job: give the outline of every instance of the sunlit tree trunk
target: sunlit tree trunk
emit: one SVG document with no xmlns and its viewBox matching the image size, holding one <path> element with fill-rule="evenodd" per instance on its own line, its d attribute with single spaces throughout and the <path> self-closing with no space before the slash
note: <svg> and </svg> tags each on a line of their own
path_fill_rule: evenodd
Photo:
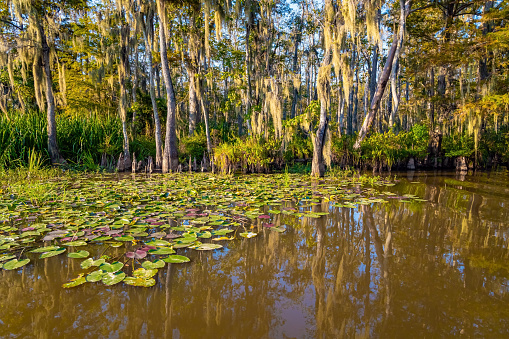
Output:
<svg viewBox="0 0 509 339">
<path fill-rule="evenodd" d="M 330 85 L 330 73 L 331 53 L 327 50 L 326 52 L 321 65 L 317 82 L 317 87 L 320 86 L 320 118 L 313 144 L 313 155 L 311 175 L 317 177 L 323 177 L 325 173 L 325 168 L 323 152 L 325 141 L 326 131 L 328 123 L 327 116 Z"/>
<path fill-rule="evenodd" d="M 42 53 L 42 59 L 45 76 L 46 84 L 47 117 L 48 148 L 48 151 L 50 158 L 52 164 L 62 164 L 66 162 L 61 155 L 59 149 L 57 142 L 57 136 L 55 112 L 55 102 L 53 90 L 53 84 L 50 61 L 50 48 L 49 48 L 41 19 L 36 18 L 38 33 L 39 31 Z"/>
<path fill-rule="evenodd" d="M 166 127 L 165 144 L 163 153 L 162 170 L 163 173 L 167 173 L 170 171 L 176 171 L 178 166 L 178 159 L 176 131 L 176 103 L 169 66 L 167 54 L 165 26 L 166 21 L 165 17 L 166 13 L 163 0 L 157 0 L 157 5 L 159 17 L 160 19 L 159 32 L 161 63 L 166 91 L 167 101 L 167 116 Z"/>
<path fill-rule="evenodd" d="M 378 82 L 377 89 L 371 103 L 370 110 L 365 118 L 354 147 L 354 149 L 359 149 L 361 144 L 365 137 L 373 122 L 377 112 L 385 89 L 390 76 L 391 71 L 395 53 L 398 42 L 395 38 L 389 51 L 385 66 Z"/>
<path fill-rule="evenodd" d="M 155 165 L 155 169 L 161 169 L 162 165 L 162 154 L 163 150 L 162 135 L 161 126 L 156 99 L 155 87 L 154 80 L 155 70 L 153 64 L 153 59 L 152 55 L 154 34 L 153 29 L 153 14 L 151 17 L 147 18 L 147 21 L 145 29 L 150 31 L 148 35 L 145 31 L 143 31 L 145 43 L 146 51 L 146 57 L 149 69 L 149 89 L 152 107 L 153 109 L 153 115 L 155 131 L 156 154 Z M 148 36 L 150 36 L 150 40 L 147 40 Z"/>
<path fill-rule="evenodd" d="M 128 171 L 131 167 L 130 155 L 129 148 L 129 139 L 127 127 L 127 110 L 128 102 L 126 83 L 128 59 L 127 48 L 130 28 L 128 24 L 124 23 L 121 27 L 120 46 L 120 61 L 118 65 L 118 72 L 120 88 L 119 106 L 120 116 L 122 124 L 123 142 L 124 168 Z"/>
</svg>

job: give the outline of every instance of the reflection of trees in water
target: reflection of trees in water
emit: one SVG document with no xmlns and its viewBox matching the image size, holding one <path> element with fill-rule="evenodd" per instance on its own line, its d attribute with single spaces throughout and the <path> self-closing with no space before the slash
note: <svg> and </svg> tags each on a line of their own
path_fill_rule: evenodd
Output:
<svg viewBox="0 0 509 339">
<path fill-rule="evenodd" d="M 260 234 L 254 239 L 228 242 L 228 250 L 213 253 L 189 251 L 191 264 L 172 265 L 159 272 L 157 286 L 147 289 L 119 285 L 108 288 L 99 284 L 88 284 L 65 291 L 60 286 L 79 272 L 79 260 L 68 259 L 64 256 L 35 261 L 20 272 L 0 271 L 0 337 L 13 332 L 19 337 L 114 337 L 170 337 L 179 335 L 184 338 L 253 337 L 283 337 L 284 328 L 295 325 L 289 308 L 298 309 L 304 314 L 301 336 L 310 337 L 391 337 L 454 336 L 462 330 L 470 336 L 502 336 L 509 329 L 507 303 L 507 223 L 501 222 L 492 210 L 499 208 L 501 202 L 493 197 L 443 186 L 439 181 L 424 185 L 410 186 L 411 193 L 427 198 L 430 203 L 412 204 L 393 201 L 386 204 L 353 209 L 329 207 L 327 203 L 301 208 L 315 212 L 330 211 L 329 217 L 297 219 L 281 214 L 273 219 L 275 226 L 286 225 L 288 230 L 282 235 L 263 226 L 261 219 L 255 220 L 253 231 Z"/>
</svg>

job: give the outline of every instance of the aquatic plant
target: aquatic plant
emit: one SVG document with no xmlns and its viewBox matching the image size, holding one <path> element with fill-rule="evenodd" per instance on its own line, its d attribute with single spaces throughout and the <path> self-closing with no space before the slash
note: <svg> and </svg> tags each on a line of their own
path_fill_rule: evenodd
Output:
<svg viewBox="0 0 509 339">
<path fill-rule="evenodd" d="M 63 287 L 73 287 L 99 281 L 108 286 L 124 281 L 127 285 L 148 287 L 154 285 L 157 270 L 168 264 L 182 264 L 191 261 L 185 254 L 189 251 L 211 251 L 223 248 L 230 240 L 254 238 L 266 232 L 285 233 L 285 225 L 273 224 L 272 219 L 280 214 L 298 219 L 323 217 L 329 213 L 308 211 L 303 207 L 329 201 L 335 207 L 354 208 L 360 204 L 383 203 L 390 192 L 381 192 L 374 188 L 395 185 L 378 177 L 369 182 L 373 187 L 362 187 L 362 183 L 346 178 L 342 180 L 327 178 L 322 182 L 313 181 L 307 176 L 286 174 L 247 176 L 217 176 L 206 174 L 178 174 L 131 178 L 127 175 L 119 180 L 113 175 L 93 175 L 67 180 L 63 177 L 52 180 L 31 180 L 32 188 L 26 189 L 26 180 L 12 181 L 0 190 L 0 269 L 16 270 L 33 261 L 66 254 L 70 260 L 80 260 L 81 271 Z M 98 245 L 101 253 L 90 257 Z M 287 208 L 283 204 L 292 204 L 296 208 Z"/>
</svg>

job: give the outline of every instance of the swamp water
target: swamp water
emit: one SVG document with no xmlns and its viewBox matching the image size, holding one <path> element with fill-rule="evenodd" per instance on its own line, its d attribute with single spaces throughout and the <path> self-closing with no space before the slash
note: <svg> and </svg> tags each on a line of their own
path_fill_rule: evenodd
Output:
<svg viewBox="0 0 509 339">
<path fill-rule="evenodd" d="M 419 337 L 507 337 L 509 332 L 508 262 L 509 222 L 509 177 L 508 172 L 462 176 L 452 173 L 417 173 L 399 173 L 395 182 L 367 180 L 363 183 L 329 179 L 313 185 L 308 177 L 294 175 L 246 176 L 227 178 L 198 175 L 102 177 L 88 177 L 68 182 L 62 180 L 45 182 L 45 193 L 35 196 L 31 187 L 1 187 L 0 210 L 0 303 L 0 338 L 9 338 L 327 338 L 354 337 L 410 338 Z"/>
</svg>

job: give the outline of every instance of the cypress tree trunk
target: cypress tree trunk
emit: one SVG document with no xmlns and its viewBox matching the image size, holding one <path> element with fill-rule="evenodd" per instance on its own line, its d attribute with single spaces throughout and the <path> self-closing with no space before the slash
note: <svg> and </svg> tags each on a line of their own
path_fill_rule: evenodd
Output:
<svg viewBox="0 0 509 339">
<path fill-rule="evenodd" d="M 57 142 L 57 135 L 55 113 L 55 103 L 53 91 L 53 83 L 50 65 L 50 51 L 42 24 L 41 20 L 38 17 L 37 21 L 37 27 L 40 35 L 42 51 L 42 59 L 45 76 L 46 84 L 47 115 L 48 150 L 48 151 L 52 165 L 65 163 L 65 159 L 61 156 Z"/>
<path fill-rule="evenodd" d="M 189 121 L 189 136 L 192 136 L 196 127 L 198 113 L 197 96 L 195 81 L 196 82 L 194 71 L 193 73 L 190 66 L 188 69 L 189 81 L 189 117 L 188 115 Z"/>
<path fill-rule="evenodd" d="M 297 30 L 294 32 L 296 36 L 295 39 L 295 43 L 293 59 L 293 64 L 292 69 L 293 73 L 297 76 L 300 76 L 300 74 L 297 74 L 298 60 L 298 47 L 301 40 L 301 34 Z M 293 93 L 292 103 L 291 107 L 290 118 L 294 118 L 295 116 L 296 110 L 296 106 L 299 94 L 298 89 L 296 86 L 294 86 Z"/>
<path fill-rule="evenodd" d="M 148 24 L 146 28 L 150 30 L 150 35 L 151 37 L 150 44 L 147 38 L 147 32 L 143 31 L 145 41 L 147 62 L 149 67 L 149 88 L 153 113 L 155 132 L 156 153 L 155 168 L 160 170 L 162 166 L 162 153 L 163 149 L 162 136 L 161 125 L 158 110 L 156 99 L 155 87 L 154 80 L 155 70 L 153 66 L 152 53 L 153 48 L 152 44 L 153 40 L 153 16 L 151 18 L 147 20 Z"/>
<path fill-rule="evenodd" d="M 163 0 L 157 0 L 157 4 L 160 21 L 159 32 L 161 63 L 166 91 L 167 101 L 167 118 L 166 125 L 165 144 L 163 153 L 162 170 L 163 173 L 167 173 L 170 171 L 176 171 L 178 167 L 178 155 L 176 143 L 176 101 L 171 78 L 167 55 L 165 24 L 165 16 L 166 14 Z"/>
<path fill-rule="evenodd" d="M 323 74 L 318 76 L 317 82 L 317 87 L 320 86 L 320 120 L 313 144 L 313 151 L 312 170 L 311 175 L 317 177 L 323 177 L 325 173 L 325 167 L 323 154 L 323 150 L 325 142 L 326 129 L 328 124 L 327 115 L 328 98 L 330 85 L 330 79 L 329 74 Z M 330 72 L 329 65 L 331 61 L 331 53 L 327 50 L 326 52 L 320 68 L 321 69 L 321 73 Z"/>
<path fill-rule="evenodd" d="M 128 66 L 128 60 L 127 49 L 129 33 L 129 27 L 125 22 L 121 28 L 121 37 L 120 58 L 120 62 L 118 66 L 118 71 L 120 87 L 120 92 L 119 105 L 120 115 L 122 123 L 123 141 L 124 167 L 122 167 L 126 170 L 130 170 L 132 164 L 131 162 L 129 148 L 129 142 L 127 128 L 127 92 L 125 84 L 126 78 L 126 74 Z"/>
<path fill-rule="evenodd" d="M 386 63 L 384 69 L 378 82 L 377 89 L 375 94 L 372 100 L 369 112 L 365 118 L 354 147 L 354 149 L 359 149 L 361 143 L 365 137 L 368 131 L 372 124 L 377 112 L 386 86 L 389 79 L 396 50 L 398 44 L 397 39 L 394 39 L 390 50 L 389 51 Z"/>
</svg>

